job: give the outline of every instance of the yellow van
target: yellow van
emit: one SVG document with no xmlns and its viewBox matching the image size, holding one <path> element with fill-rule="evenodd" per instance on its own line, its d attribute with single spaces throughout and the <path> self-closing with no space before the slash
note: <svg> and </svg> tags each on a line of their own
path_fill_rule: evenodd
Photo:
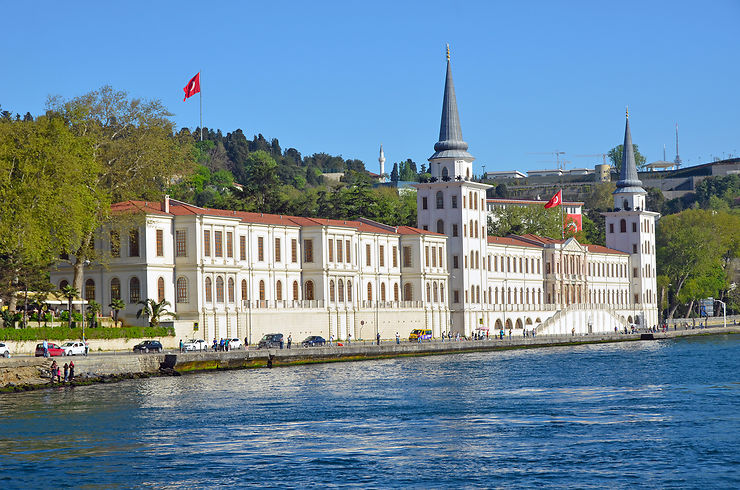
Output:
<svg viewBox="0 0 740 490">
<path fill-rule="evenodd" d="M 424 340 L 432 340 L 432 330 L 426 329 L 414 329 L 411 333 L 409 337 L 409 341 L 419 341 L 419 339 Z"/>
</svg>

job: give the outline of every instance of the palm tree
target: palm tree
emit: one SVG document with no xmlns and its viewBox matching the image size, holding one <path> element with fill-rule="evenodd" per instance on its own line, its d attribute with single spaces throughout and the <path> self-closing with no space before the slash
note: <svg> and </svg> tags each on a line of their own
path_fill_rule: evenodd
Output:
<svg viewBox="0 0 740 490">
<path fill-rule="evenodd" d="M 137 313 L 137 318 L 144 316 L 149 319 L 149 326 L 154 327 L 158 326 L 161 317 L 165 316 L 169 316 L 176 318 L 175 314 L 167 310 L 167 306 L 171 306 L 171 303 L 165 300 L 158 302 L 152 299 L 148 299 L 137 302 L 143 306 Z"/>
<path fill-rule="evenodd" d="M 88 302 L 87 310 L 90 320 L 90 326 L 96 326 L 96 316 L 102 309 L 102 305 L 93 300 Z"/>
<path fill-rule="evenodd" d="M 79 297 L 79 290 L 70 285 L 65 285 L 61 290 L 62 295 L 68 300 L 68 325 L 71 329 L 72 321 L 72 303 L 74 298 Z"/>
<path fill-rule="evenodd" d="M 119 311 L 125 308 L 126 306 L 125 302 L 121 299 L 113 299 L 109 305 L 113 312 L 114 324 L 117 328 L 118 326 Z"/>
</svg>

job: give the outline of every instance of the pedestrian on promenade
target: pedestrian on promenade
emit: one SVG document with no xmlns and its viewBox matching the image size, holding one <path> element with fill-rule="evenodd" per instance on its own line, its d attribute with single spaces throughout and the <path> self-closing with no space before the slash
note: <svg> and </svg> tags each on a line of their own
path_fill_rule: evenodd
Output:
<svg viewBox="0 0 740 490">
<path fill-rule="evenodd" d="M 183 341 L 184 340 L 180 339 L 179 346 L 179 351 L 182 352 L 183 352 Z"/>
<path fill-rule="evenodd" d="M 292 335 L 289 334 L 287 341 L 287 349 L 291 349 L 292 339 Z"/>
<path fill-rule="evenodd" d="M 575 329 L 573 326 L 572 331 L 572 336 L 576 335 L 575 334 Z"/>
<path fill-rule="evenodd" d="M 44 357 L 47 358 L 49 357 L 48 347 L 48 343 L 47 339 L 44 339 L 43 343 L 43 347 Z"/>
<path fill-rule="evenodd" d="M 249 345 L 248 338 L 249 337 L 245 337 L 244 343 L 245 347 L 245 349 L 247 349 Z"/>
<path fill-rule="evenodd" d="M 72 360 L 69 364 L 69 379 L 71 382 L 74 378 L 74 363 Z"/>
<path fill-rule="evenodd" d="M 53 360 L 51 365 L 50 368 L 51 378 L 51 382 L 54 384 L 58 366 L 56 362 L 56 360 Z"/>
<path fill-rule="evenodd" d="M 500 340 L 503 340 L 504 336 L 504 330 L 502 327 L 500 330 Z"/>
<path fill-rule="evenodd" d="M 509 340 L 513 339 L 512 338 L 512 330 L 510 327 L 509 332 Z"/>
<path fill-rule="evenodd" d="M 333 333 L 331 336 L 330 334 L 329 345 L 329 346 L 333 346 L 333 342 L 334 338 Z"/>
<path fill-rule="evenodd" d="M 380 345 L 380 341 L 381 337 L 379 331 L 376 336 L 377 343 L 378 347 Z"/>
<path fill-rule="evenodd" d="M 442 342 L 444 342 L 445 334 L 445 332 L 442 332 L 441 337 Z"/>
<path fill-rule="evenodd" d="M 69 367 L 67 363 L 65 363 L 63 367 L 64 375 L 64 382 L 66 383 L 68 381 Z"/>
<path fill-rule="evenodd" d="M 351 343 L 351 333 L 348 333 L 347 340 L 347 344 L 350 345 Z"/>
<path fill-rule="evenodd" d="M 395 336 L 396 340 L 396 344 L 400 344 L 400 337 L 398 332 L 396 332 Z"/>
<path fill-rule="evenodd" d="M 215 337 L 213 339 L 212 347 L 213 351 L 216 351 L 217 349 L 217 341 Z"/>
<path fill-rule="evenodd" d="M 84 355 L 87 356 L 89 352 L 89 345 L 87 341 L 86 341 L 83 336 L 84 351 Z"/>
</svg>

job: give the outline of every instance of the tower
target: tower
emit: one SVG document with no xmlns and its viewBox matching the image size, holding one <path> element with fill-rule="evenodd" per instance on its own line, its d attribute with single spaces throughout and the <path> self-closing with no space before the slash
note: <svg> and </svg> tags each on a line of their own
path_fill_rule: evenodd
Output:
<svg viewBox="0 0 740 490">
<path fill-rule="evenodd" d="M 487 246 L 487 229 L 486 192 L 491 186 L 471 181 L 473 156 L 467 151 L 468 145 L 463 141 L 450 62 L 449 45 L 447 51 L 447 66 L 439 138 L 434 147 L 435 153 L 428 159 L 433 182 L 417 184 L 417 226 L 447 235 L 447 261 L 450 274 L 448 296 L 451 313 L 451 323 L 446 330 L 468 335 L 476 328 L 483 317 L 482 300 L 487 281 L 485 262 Z"/>
<path fill-rule="evenodd" d="M 643 188 L 638 176 L 635 162 L 628 113 L 626 119 L 622 166 L 614 194 L 614 211 L 604 213 L 606 229 L 606 243 L 607 247 L 630 254 L 630 268 L 628 272 L 631 283 L 631 294 L 630 299 L 633 309 L 632 322 L 648 327 L 658 325 L 655 241 L 655 224 L 660 214 L 645 210 L 647 192 Z"/>
<path fill-rule="evenodd" d="M 674 162 L 676 164 L 677 168 L 681 165 L 682 161 L 680 158 L 679 153 L 679 142 L 678 129 L 678 125 L 676 122 L 676 156 Z"/>
<path fill-rule="evenodd" d="M 381 143 L 380 147 L 380 151 L 378 160 L 379 162 L 379 166 L 380 182 L 386 182 L 384 167 L 385 162 L 386 160 L 384 156 L 383 147 Z"/>
</svg>

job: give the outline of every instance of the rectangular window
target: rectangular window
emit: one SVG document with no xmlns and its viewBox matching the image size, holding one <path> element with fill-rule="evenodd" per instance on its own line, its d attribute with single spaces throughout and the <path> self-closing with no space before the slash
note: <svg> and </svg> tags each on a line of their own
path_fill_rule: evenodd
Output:
<svg viewBox="0 0 740 490">
<path fill-rule="evenodd" d="M 464 194 L 463 193 L 462 200 L 462 208 L 465 209 L 466 207 L 466 198 Z"/>
<path fill-rule="evenodd" d="M 429 248 L 427 245 L 425 248 L 425 266 L 428 267 L 429 267 L 430 263 L 429 256 Z"/>
<path fill-rule="evenodd" d="M 222 231 L 214 231 L 214 239 L 215 257 L 222 257 L 223 255 Z"/>
<path fill-rule="evenodd" d="M 423 230 L 428 231 L 428 225 L 423 225 Z"/>
<path fill-rule="evenodd" d="M 435 269 L 437 265 L 437 261 L 436 259 L 437 255 L 435 249 L 435 247 L 432 247 L 431 252 L 432 263 L 432 267 L 435 267 Z"/>
<path fill-rule="evenodd" d="M 439 266 L 442 267 L 443 267 L 443 248 L 441 247 L 438 248 L 439 262 Z"/>
<path fill-rule="evenodd" d="M 411 252 L 411 247 L 409 246 L 404 246 L 403 249 L 403 267 L 412 267 Z"/>
<path fill-rule="evenodd" d="M 163 235 L 163 230 L 157 228 L 156 233 L 156 254 L 159 258 L 164 256 Z"/>
<path fill-rule="evenodd" d="M 380 245 L 379 248 L 379 265 L 380 267 L 384 267 L 384 245 Z"/>
<path fill-rule="evenodd" d="M 609 225 L 609 231 L 610 233 L 614 233 L 614 225 L 615 224 L 611 223 Z"/>
<path fill-rule="evenodd" d="M 457 237 L 458 235 L 458 224 L 453 224 L 452 227 L 452 235 L 453 237 Z"/>
<path fill-rule="evenodd" d="M 328 260 L 329 262 L 333 262 L 334 239 L 328 239 Z"/>
<path fill-rule="evenodd" d="M 427 197 L 422 197 L 422 209 L 426 210 L 428 208 L 427 203 Z"/>
<path fill-rule="evenodd" d="M 139 231 L 135 229 L 131 229 L 129 236 L 129 257 L 139 257 Z"/>
<path fill-rule="evenodd" d="M 183 257 L 187 256 L 187 234 L 186 230 L 176 230 L 175 234 L 176 240 L 176 257 Z"/>
<path fill-rule="evenodd" d="M 347 263 L 351 263 L 351 244 L 350 240 L 346 240 L 345 242 L 346 260 Z"/>
<path fill-rule="evenodd" d="M 307 239 L 305 240 L 304 241 L 304 261 L 307 263 L 312 263 L 313 261 L 313 245 L 312 240 L 308 239 Z"/>
<path fill-rule="evenodd" d="M 633 276 L 634 278 L 638 278 L 639 276 L 639 272 L 637 267 L 633 268 Z"/>
<path fill-rule="evenodd" d="M 634 302 L 635 304 L 639 304 L 640 303 L 639 299 L 640 300 L 639 294 L 634 294 Z"/>
<path fill-rule="evenodd" d="M 632 231 L 633 233 L 637 232 L 637 224 L 638 223 L 634 222 L 632 224 Z"/>
<path fill-rule="evenodd" d="M 337 256 L 337 260 L 339 263 L 343 262 L 343 255 L 342 240 L 337 240 L 336 242 Z"/>
<path fill-rule="evenodd" d="M 112 230 L 110 233 L 111 251 L 111 255 L 114 257 L 120 257 L 120 236 L 118 232 Z"/>
<path fill-rule="evenodd" d="M 275 239 L 275 252 L 274 250 L 275 258 L 275 262 L 277 263 L 281 262 L 281 238 L 277 237 Z"/>
<path fill-rule="evenodd" d="M 239 244 L 240 250 L 240 260 L 245 261 L 246 259 L 246 236 L 242 235 L 239 238 L 240 246 Z"/>
<path fill-rule="evenodd" d="M 366 264 L 367 266 L 371 266 L 371 246 L 370 244 L 366 244 Z"/>
<path fill-rule="evenodd" d="M 464 268 L 468 269 L 468 257 L 466 254 L 464 257 Z"/>
<path fill-rule="evenodd" d="M 633 244 L 632 249 L 633 247 L 633 253 L 637 253 L 637 244 Z"/>
<path fill-rule="evenodd" d="M 264 238 L 262 237 L 258 237 L 258 261 L 264 261 Z"/>
<path fill-rule="evenodd" d="M 211 253 L 211 239 L 210 230 L 204 230 L 203 241 L 204 252 L 204 256 L 209 257 L 210 257 Z"/>
<path fill-rule="evenodd" d="M 453 293 L 453 302 L 455 303 L 459 303 L 459 290 L 454 290 Z"/>
<path fill-rule="evenodd" d="M 453 208 L 458 208 L 457 195 L 452 195 L 451 198 L 451 207 Z"/>
<path fill-rule="evenodd" d="M 392 264 L 393 268 L 397 268 L 398 263 L 397 258 L 397 247 L 395 246 L 393 246 L 392 251 Z"/>
<path fill-rule="evenodd" d="M 458 269 L 459 267 L 459 256 L 457 255 L 453 255 L 453 267 L 454 269 Z"/>
<path fill-rule="evenodd" d="M 291 243 L 291 260 L 293 263 L 297 263 L 297 240 L 292 238 Z"/>
<path fill-rule="evenodd" d="M 233 258 L 233 232 L 227 232 L 226 235 L 226 253 L 228 258 Z"/>
</svg>

